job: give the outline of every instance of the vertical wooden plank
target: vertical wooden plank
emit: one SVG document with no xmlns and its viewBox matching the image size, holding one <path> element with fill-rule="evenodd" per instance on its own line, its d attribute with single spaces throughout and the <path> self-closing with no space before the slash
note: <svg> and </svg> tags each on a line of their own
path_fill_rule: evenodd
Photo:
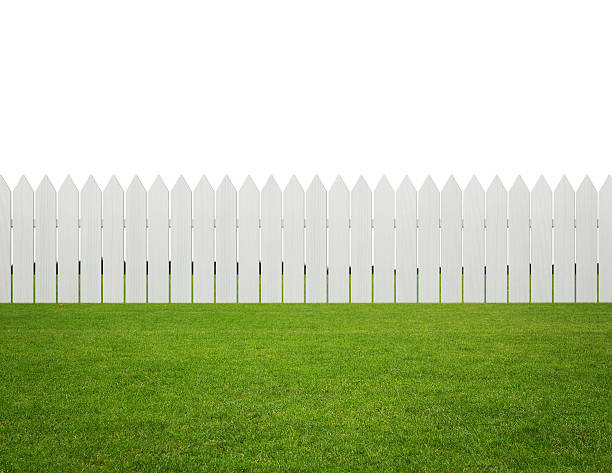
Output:
<svg viewBox="0 0 612 473">
<path fill-rule="evenodd" d="M 612 302 L 612 243 L 612 204 L 612 176 L 608 176 L 599 193 L 599 302 Z"/>
<path fill-rule="evenodd" d="M 531 192 L 531 302 L 538 303 L 552 302 L 552 190 L 542 175 Z"/>
<path fill-rule="evenodd" d="M 9 187 L 1 175 L 0 178 L 0 303 L 7 303 L 11 302 L 11 193 Z"/>
<path fill-rule="evenodd" d="M 214 269 L 215 251 L 215 230 L 214 226 L 215 204 L 215 193 L 207 178 L 203 176 L 194 191 L 193 200 L 194 228 L 193 233 L 193 273 L 193 298 L 195 303 L 214 303 L 215 281 Z"/>
<path fill-rule="evenodd" d="M 260 251 L 260 193 L 252 178 L 248 176 L 239 192 L 239 223 L 238 227 L 239 243 L 239 255 L 238 301 L 245 303 L 259 303 L 259 273 Z"/>
<path fill-rule="evenodd" d="M 126 253 L 125 298 L 127 303 L 143 303 L 147 301 L 147 204 L 147 197 L 145 188 L 136 175 L 127 189 L 126 198 Z"/>
<path fill-rule="evenodd" d="M 271 176 L 264 187 L 261 196 L 262 201 L 261 210 L 261 237 L 262 241 L 261 254 L 261 301 L 265 303 L 277 303 L 282 301 L 282 249 L 281 210 L 282 200 L 281 191 L 278 185 L 272 176 Z"/>
<path fill-rule="evenodd" d="M 350 239 L 349 232 L 350 200 L 349 191 L 342 178 L 338 176 L 329 191 L 329 250 L 328 303 L 344 303 L 349 302 L 349 273 Z"/>
<path fill-rule="evenodd" d="M 79 192 L 71 177 L 67 176 L 58 193 L 58 303 L 77 303 L 79 299 Z"/>
<path fill-rule="evenodd" d="M 327 199 L 326 190 L 318 176 L 315 176 L 306 193 L 306 302 L 317 303 L 324 303 L 327 299 Z"/>
<path fill-rule="evenodd" d="M 170 296 L 173 303 L 190 303 L 192 299 L 192 280 L 191 276 L 192 246 L 192 199 L 191 190 L 183 176 L 180 176 L 172 190 L 171 197 L 171 291 Z"/>
<path fill-rule="evenodd" d="M 35 194 L 35 261 L 36 265 L 35 292 L 35 303 L 56 303 L 56 246 L 57 242 L 56 235 L 57 218 L 56 213 L 56 190 L 46 175 L 38 187 Z"/>
<path fill-rule="evenodd" d="M 574 272 L 575 266 L 575 196 L 573 188 L 564 175 L 554 193 L 554 302 L 574 302 L 575 298 Z"/>
<path fill-rule="evenodd" d="M 124 192 L 116 177 L 112 176 L 103 192 L 103 206 L 102 210 L 103 256 L 103 277 L 102 281 L 103 289 L 102 299 L 104 303 L 124 303 Z"/>
<path fill-rule="evenodd" d="M 419 217 L 418 240 L 418 266 L 419 270 L 418 287 L 418 302 L 439 303 L 440 286 L 440 192 L 429 175 L 419 191 L 418 203 Z"/>
<path fill-rule="evenodd" d="M 372 196 L 371 189 L 361 175 L 351 192 L 351 220 L 350 224 L 351 230 L 351 303 L 372 303 Z"/>
<path fill-rule="evenodd" d="M 374 302 L 385 303 L 394 303 L 395 295 L 394 287 L 395 253 L 395 193 L 387 178 L 383 176 L 374 191 Z"/>
<path fill-rule="evenodd" d="M 486 197 L 486 290 L 485 298 L 487 303 L 507 303 L 507 297 L 507 219 L 507 191 L 497 175 L 487 190 Z"/>
<path fill-rule="evenodd" d="M 168 189 L 159 175 L 151 187 L 147 195 L 148 219 L 148 302 L 153 303 L 169 303 L 169 202 Z"/>
<path fill-rule="evenodd" d="M 475 176 L 470 181 L 464 192 L 463 199 L 463 216 L 464 221 L 463 238 L 463 265 L 464 269 L 463 288 L 463 300 L 467 303 L 475 303 L 484 302 L 484 276 L 485 254 L 485 229 L 484 225 L 485 211 L 485 199 L 484 190 Z"/>
<path fill-rule="evenodd" d="M 18 183 L 13 192 L 13 302 L 20 303 L 33 302 L 34 290 L 33 292 L 34 230 L 33 226 L 34 218 L 34 201 L 33 190 L 24 175 Z"/>
<path fill-rule="evenodd" d="M 102 245 L 101 222 L 102 204 L 101 191 L 93 176 L 90 175 L 81 192 L 81 268 L 80 291 L 80 301 L 86 303 L 99 303 L 101 299 L 101 261 Z"/>
<path fill-rule="evenodd" d="M 217 190 L 216 199 L 216 302 L 223 303 L 237 302 L 237 237 L 236 233 L 237 215 L 237 204 L 236 191 L 228 176 L 225 177 Z"/>
<path fill-rule="evenodd" d="M 416 190 L 407 175 L 400 185 L 396 193 L 396 288 L 396 299 L 397 303 L 417 302 L 417 199 Z"/>
<path fill-rule="evenodd" d="M 297 178 L 293 176 L 286 187 L 283 194 L 283 257 L 284 265 L 283 288 L 283 301 L 289 303 L 303 303 L 305 278 L 304 271 L 304 191 Z"/>
<path fill-rule="evenodd" d="M 524 303 L 529 302 L 529 281 L 530 247 L 530 196 L 529 191 L 522 178 L 518 176 L 510 190 L 509 195 L 509 228 L 508 235 L 509 241 L 508 245 L 509 277 L 509 302 Z"/>
<path fill-rule="evenodd" d="M 462 242 L 461 238 L 462 226 L 462 193 L 455 179 L 451 176 L 442 190 L 441 195 L 441 301 L 447 303 L 458 303 L 462 301 Z"/>
<path fill-rule="evenodd" d="M 589 177 L 586 176 L 576 193 L 576 290 L 576 302 L 597 302 L 597 192 Z"/>
</svg>

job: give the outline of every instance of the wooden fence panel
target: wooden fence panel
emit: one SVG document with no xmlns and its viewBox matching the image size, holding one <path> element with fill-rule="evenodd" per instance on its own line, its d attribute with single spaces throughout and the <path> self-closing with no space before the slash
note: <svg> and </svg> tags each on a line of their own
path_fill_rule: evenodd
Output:
<svg viewBox="0 0 612 473">
<path fill-rule="evenodd" d="M 597 192 L 588 175 L 583 181 L 576 193 L 576 302 L 597 302 Z"/>
<path fill-rule="evenodd" d="M 417 302 L 417 197 L 416 190 L 407 175 L 400 185 L 396 193 L 396 299 L 397 303 Z"/>
<path fill-rule="evenodd" d="M 552 302 L 552 291 L 553 287 L 552 278 L 552 190 L 544 178 L 540 177 L 532 191 L 531 198 L 531 302 Z"/>
<path fill-rule="evenodd" d="M 392 303 L 395 299 L 395 283 L 394 279 L 395 263 L 395 193 L 387 178 L 383 176 L 374 191 L 374 302 L 381 303 Z"/>
<path fill-rule="evenodd" d="M 101 191 L 98 185 L 91 175 L 81 191 L 81 271 L 80 294 L 80 301 L 87 303 L 97 303 L 101 302 L 101 257 L 102 247 L 101 220 L 102 206 Z"/>
<path fill-rule="evenodd" d="M 529 275 L 530 253 L 530 196 L 529 191 L 522 178 L 518 176 L 509 193 L 509 225 L 508 236 L 509 240 L 508 247 L 509 281 L 509 301 L 519 303 L 529 302 L 529 296 L 530 284 Z"/>
<path fill-rule="evenodd" d="M 34 197 L 32 188 L 26 178 L 22 177 L 13 192 L 13 301 L 18 303 L 21 302 L 33 302 L 34 292 L 33 288 L 34 240 L 34 231 L 33 227 L 34 213 Z"/>
<path fill-rule="evenodd" d="M 192 197 L 191 190 L 183 176 L 180 176 L 172 190 L 171 195 L 171 263 L 170 270 L 171 274 L 170 281 L 171 285 L 170 294 L 171 301 L 175 303 L 190 303 L 192 299 L 192 273 L 191 269 L 192 255 Z"/>
<path fill-rule="evenodd" d="M 306 192 L 306 238 L 305 242 L 306 264 L 306 302 L 317 303 L 323 303 L 327 301 L 327 197 L 326 190 L 319 178 L 316 175 Z"/>
<path fill-rule="evenodd" d="M 11 192 L 9 187 L 1 175 L 0 178 L 0 303 L 7 303 L 11 302 Z"/>
<path fill-rule="evenodd" d="M 216 302 L 223 303 L 237 302 L 237 202 L 236 191 L 228 176 L 226 176 L 217 190 L 216 199 Z"/>
<path fill-rule="evenodd" d="M 148 268 L 148 301 L 152 303 L 169 303 L 169 200 L 168 189 L 162 179 L 158 176 L 149 190 L 148 195 Z"/>
<path fill-rule="evenodd" d="M 608 176 L 599 193 L 599 302 L 612 302 L 612 243 L 612 204 L 612 176 Z"/>
<path fill-rule="evenodd" d="M 349 190 L 340 176 L 338 176 L 329 191 L 329 261 L 328 302 L 333 303 L 344 303 L 349 302 L 350 291 L 349 280 L 350 240 L 349 232 L 350 200 Z"/>
<path fill-rule="evenodd" d="M 575 302 L 575 281 L 574 277 L 575 263 L 575 197 L 574 190 L 565 176 L 564 176 L 555 190 L 554 195 L 554 302 Z"/>
<path fill-rule="evenodd" d="M 486 193 L 486 290 L 485 298 L 488 303 L 507 303 L 507 220 L 507 192 L 500 179 L 496 176 Z"/>
<path fill-rule="evenodd" d="M 147 205 L 147 197 L 145 188 L 136 175 L 127 190 L 126 203 L 126 277 L 126 292 L 125 297 L 127 303 L 142 303 L 147 301 Z"/>
<path fill-rule="evenodd" d="M 351 303 L 367 303 L 372 302 L 372 193 L 364 178 L 361 175 L 351 193 L 351 223 Z"/>
<path fill-rule="evenodd" d="M 473 176 L 463 194 L 463 214 L 464 218 L 463 241 L 463 265 L 464 269 L 463 284 L 463 300 L 467 303 L 480 303 L 484 301 L 485 233 L 484 221 L 485 215 L 485 197 L 483 188 L 477 179 Z"/>
<path fill-rule="evenodd" d="M 193 300 L 197 303 L 212 303 L 215 299 L 215 276 L 214 272 L 215 262 L 215 193 L 207 178 L 203 176 L 194 190 L 193 199 L 193 215 L 194 219 L 193 240 Z"/>
<path fill-rule="evenodd" d="M 282 197 L 280 188 L 272 176 L 271 176 L 262 190 L 261 231 L 262 244 L 261 249 L 261 302 L 268 303 L 282 303 L 282 230 L 281 226 L 282 210 Z"/>
<path fill-rule="evenodd" d="M 418 201 L 419 218 L 418 239 L 418 266 L 419 270 L 418 285 L 418 298 L 419 302 L 439 303 L 440 276 L 440 193 L 431 177 L 427 177 L 419 192 Z"/>
<path fill-rule="evenodd" d="M 259 292 L 260 234 L 260 193 L 250 175 L 245 181 L 239 192 L 239 223 L 238 227 L 239 241 L 239 259 L 238 298 L 240 302 L 255 303 L 260 301 Z"/>
<path fill-rule="evenodd" d="M 304 303 L 304 287 L 305 283 L 304 262 L 304 190 L 294 175 L 284 190 L 283 197 L 283 258 L 284 266 L 283 289 L 283 301 L 289 303 Z"/>
<path fill-rule="evenodd" d="M 103 191 L 103 220 L 102 224 L 103 236 L 103 289 L 102 300 L 106 303 L 124 303 L 124 192 L 116 177 L 113 176 Z"/>
<path fill-rule="evenodd" d="M 441 301 L 448 303 L 458 303 L 462 301 L 462 219 L 462 193 L 455 179 L 451 176 L 441 192 Z"/>
<path fill-rule="evenodd" d="M 58 193 L 58 303 L 77 303 L 79 299 L 79 192 L 71 177 L 67 176 Z"/>
<path fill-rule="evenodd" d="M 57 259 L 56 250 L 57 241 L 56 190 L 46 175 L 35 192 L 35 260 L 36 264 L 35 291 L 35 303 L 56 303 L 56 265 Z"/>
</svg>

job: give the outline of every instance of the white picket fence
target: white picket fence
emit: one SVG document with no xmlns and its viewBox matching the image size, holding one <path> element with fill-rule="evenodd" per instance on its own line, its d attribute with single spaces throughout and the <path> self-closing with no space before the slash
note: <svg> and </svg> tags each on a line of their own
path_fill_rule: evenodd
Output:
<svg viewBox="0 0 612 473">
<path fill-rule="evenodd" d="M 280 302 L 612 302 L 612 180 L 609 176 L 599 193 L 587 176 L 576 192 L 564 177 L 553 192 L 543 177 L 530 192 L 520 176 L 508 191 L 497 177 L 485 191 L 475 177 L 462 192 L 452 176 L 440 192 L 430 177 L 417 192 L 407 177 L 395 192 L 385 177 L 373 191 L 362 177 L 350 191 L 339 176 L 328 192 L 316 176 L 305 193 L 297 179 L 293 177 L 283 191 L 271 177 L 261 191 L 249 177 L 238 192 L 227 176 L 215 192 L 204 176 L 193 192 L 181 177 L 170 192 L 160 177 L 147 191 L 136 176 L 125 192 L 114 176 L 102 192 L 92 176 L 79 192 L 69 176 L 57 192 L 46 176 L 34 192 L 24 176 L 12 192 L 0 176 L 0 302 Z"/>
</svg>

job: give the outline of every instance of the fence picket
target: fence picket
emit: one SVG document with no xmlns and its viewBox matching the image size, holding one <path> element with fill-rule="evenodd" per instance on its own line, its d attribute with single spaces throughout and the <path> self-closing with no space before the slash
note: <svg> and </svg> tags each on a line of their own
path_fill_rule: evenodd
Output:
<svg viewBox="0 0 612 473">
<path fill-rule="evenodd" d="M 507 192 L 500 179 L 496 176 L 487 191 L 486 196 L 486 280 L 485 297 L 487 302 L 502 303 L 507 302 L 507 223 Z"/>
<path fill-rule="evenodd" d="M 342 303 L 349 302 L 349 277 L 350 239 L 349 232 L 350 198 L 349 190 L 340 176 L 338 176 L 329 191 L 329 265 L 328 298 L 329 303 Z"/>
<path fill-rule="evenodd" d="M 238 227 L 239 241 L 239 261 L 238 298 L 239 302 L 254 303 L 259 302 L 259 273 L 260 251 L 260 193 L 252 178 L 248 176 L 239 192 L 239 223 Z"/>
<path fill-rule="evenodd" d="M 484 302 L 484 275 L 485 253 L 485 230 L 484 226 L 485 208 L 485 197 L 484 190 L 475 176 L 470 181 L 463 194 L 463 213 L 464 217 L 463 242 L 463 265 L 464 269 L 463 286 L 463 300 L 467 303 L 473 303 Z"/>
<path fill-rule="evenodd" d="M 286 187 L 283 194 L 283 258 L 284 266 L 283 289 L 283 301 L 289 303 L 304 303 L 304 297 L 304 190 L 294 175 Z"/>
<path fill-rule="evenodd" d="M 81 192 L 81 268 L 80 301 L 88 303 L 99 303 L 101 300 L 101 254 L 102 250 L 101 231 L 101 214 L 102 208 L 101 191 L 93 176 L 90 176 L 83 188 Z"/>
<path fill-rule="evenodd" d="M 71 177 L 67 176 L 58 193 L 58 266 L 58 303 L 75 303 L 79 301 L 79 192 Z"/>
<path fill-rule="evenodd" d="M 147 201 L 146 190 L 139 178 L 135 176 L 127 190 L 126 201 L 126 278 L 126 302 L 147 302 L 147 227 Z"/>
<path fill-rule="evenodd" d="M 215 214 L 215 193 L 207 178 L 203 175 L 193 193 L 193 215 L 194 219 L 193 240 L 193 301 L 199 303 L 214 303 L 215 291 L 215 276 L 214 272 L 215 260 L 215 230 L 214 226 Z"/>
<path fill-rule="evenodd" d="M 1 175 L 0 178 L 0 303 L 7 303 L 11 301 L 11 192 L 9 187 Z"/>
<path fill-rule="evenodd" d="M 148 233 L 148 301 L 152 303 L 169 303 L 169 200 L 168 189 L 159 175 L 147 193 L 148 220 L 149 224 Z"/>
<path fill-rule="evenodd" d="M 554 192 L 554 302 L 575 302 L 575 281 L 574 277 L 575 265 L 575 192 L 567 179 L 564 175 Z"/>
<path fill-rule="evenodd" d="M 319 178 L 316 175 L 306 192 L 306 238 L 305 242 L 306 262 L 306 302 L 313 302 L 322 303 L 327 301 L 327 200 L 326 190 Z"/>
<path fill-rule="evenodd" d="M 33 219 L 34 221 L 34 197 L 32 188 L 26 178 L 22 177 L 13 192 L 13 302 L 33 302 L 34 292 L 33 288 L 34 240 Z"/>
<path fill-rule="evenodd" d="M 171 275 L 171 284 L 170 297 L 172 302 L 179 303 L 188 303 L 192 301 L 192 279 L 191 275 L 192 247 L 192 199 L 191 190 L 183 176 L 180 176 L 171 192 Z"/>
<path fill-rule="evenodd" d="M 583 181 L 576 193 L 576 275 L 576 302 L 597 302 L 597 192 L 588 175 Z"/>
<path fill-rule="evenodd" d="M 451 176 L 442 190 L 441 195 L 441 302 L 457 303 L 462 301 L 462 280 L 461 276 L 462 260 L 461 256 L 462 234 L 462 193 L 455 179 Z"/>
<path fill-rule="evenodd" d="M 531 194 L 531 302 L 552 302 L 552 291 L 553 287 L 552 278 L 552 190 L 542 175 L 537 182 Z"/>
<path fill-rule="evenodd" d="M 106 303 L 119 303 L 124 302 L 124 195 L 123 190 L 116 177 L 113 175 L 103 192 L 102 224 L 103 236 L 103 279 L 102 283 L 103 287 L 102 300 Z"/>
<path fill-rule="evenodd" d="M 365 303 L 372 302 L 372 193 L 363 176 L 361 176 L 351 192 L 351 219 L 350 223 L 351 243 L 351 303 Z"/>
<path fill-rule="evenodd" d="M 419 271 L 418 284 L 418 302 L 439 303 L 440 286 L 440 192 L 429 175 L 419 191 L 418 202 L 419 219 L 418 234 L 418 267 Z"/>
<path fill-rule="evenodd" d="M 56 233 L 57 218 L 56 213 L 56 191 L 46 175 L 38 187 L 35 194 L 35 260 L 36 264 L 35 299 L 36 303 L 56 303 L 56 264 L 57 260 L 56 251 L 57 238 Z"/>
<path fill-rule="evenodd" d="M 394 283 L 395 259 L 395 193 L 387 178 L 383 176 L 374 191 L 374 289 L 374 302 L 381 303 L 393 303 L 395 298 Z"/>
<path fill-rule="evenodd" d="M 612 302 L 612 243 L 612 211 L 612 176 L 608 176 L 599 193 L 599 302 Z"/>
<path fill-rule="evenodd" d="M 216 302 L 222 303 L 237 302 L 237 234 L 236 230 L 237 216 L 237 204 L 236 191 L 228 176 L 225 177 L 217 190 L 216 199 Z"/>
<path fill-rule="evenodd" d="M 409 178 L 405 176 L 396 193 L 396 299 L 397 303 L 406 302 L 417 302 L 417 197 L 416 190 Z"/>
<path fill-rule="evenodd" d="M 529 191 L 520 175 L 515 181 L 509 192 L 509 223 L 508 240 L 509 290 L 509 302 L 529 302 L 529 279 L 530 245 L 529 213 L 530 199 Z"/>
<path fill-rule="evenodd" d="M 273 177 L 270 177 L 262 190 L 261 233 L 261 302 L 268 303 L 282 303 L 282 230 L 281 226 L 282 206 L 281 190 Z"/>
</svg>

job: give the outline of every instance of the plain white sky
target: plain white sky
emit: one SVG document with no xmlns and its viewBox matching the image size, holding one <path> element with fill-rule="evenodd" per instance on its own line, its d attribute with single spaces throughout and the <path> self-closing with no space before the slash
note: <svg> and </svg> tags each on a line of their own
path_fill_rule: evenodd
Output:
<svg viewBox="0 0 612 473">
<path fill-rule="evenodd" d="M 531 187 L 542 173 L 555 185 L 564 172 L 576 186 L 587 173 L 598 188 L 612 168 L 612 2 L 583 0 L 447 1 L 233 1 L 37 1 L 1 2 L 0 16 L 0 172 L 12 187 L 24 173 L 35 188 L 46 173 L 57 187 L 68 173 L 80 187 L 90 173 L 104 186 L 114 173 L 125 187 L 136 173 L 148 187 L 160 173 L 170 187 L 181 173 L 193 187 L 204 173 L 215 187 L 227 173 L 238 187 L 249 173 L 260 187 L 272 173 L 283 187 L 294 173 L 305 187 L 317 173 L 328 187 L 339 173 L 351 187 L 361 173 L 373 186 L 384 173 L 395 187 L 407 173 L 418 188 L 429 173 L 441 187 L 452 173 L 463 187 L 474 173 L 486 187 L 496 173 L 508 187 L 519 173 Z"/>
</svg>

